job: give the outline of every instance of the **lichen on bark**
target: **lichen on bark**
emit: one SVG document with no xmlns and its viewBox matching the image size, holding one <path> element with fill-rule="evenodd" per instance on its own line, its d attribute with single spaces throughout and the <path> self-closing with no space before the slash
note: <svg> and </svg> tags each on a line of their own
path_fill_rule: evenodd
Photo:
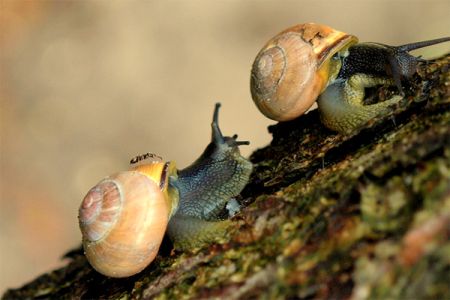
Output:
<svg viewBox="0 0 450 300">
<path fill-rule="evenodd" d="M 317 111 L 313 111 L 293 121 L 270 126 L 273 139 L 270 145 L 253 153 L 251 159 L 255 167 L 250 182 L 241 195 L 242 211 L 234 217 L 227 237 L 221 242 L 183 253 L 172 250 L 169 242 L 165 241 L 157 259 L 141 273 L 125 279 L 111 279 L 96 273 L 88 264 L 80 248 L 67 254 L 68 263 L 65 267 L 39 277 L 20 288 L 8 290 L 3 299 L 30 298 L 98 298 L 165 299 L 212 298 L 217 297 L 229 299 L 261 297 L 268 298 L 437 299 L 450 298 L 450 264 L 450 90 L 449 55 L 422 66 L 408 87 L 406 100 L 390 115 L 378 118 L 360 130 L 348 135 L 336 134 L 321 126 Z M 390 94 L 389 89 L 382 89 L 379 94 Z"/>
</svg>

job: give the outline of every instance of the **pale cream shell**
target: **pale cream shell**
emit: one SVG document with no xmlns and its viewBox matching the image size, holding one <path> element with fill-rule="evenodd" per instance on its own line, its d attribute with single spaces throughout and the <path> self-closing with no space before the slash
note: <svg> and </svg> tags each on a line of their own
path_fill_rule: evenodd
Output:
<svg viewBox="0 0 450 300">
<path fill-rule="evenodd" d="M 83 234 L 83 244 L 86 257 L 94 269 L 107 276 L 114 277 L 125 277 L 138 273 L 151 263 L 157 254 L 167 226 L 171 209 L 160 186 L 149 177 L 137 171 L 128 171 L 117 174 L 105 179 L 90 191 L 86 197 L 90 197 L 91 191 L 97 188 L 106 188 L 104 195 L 111 194 L 115 197 L 120 196 L 114 205 L 104 205 L 106 210 L 115 210 L 113 214 L 109 211 L 108 216 L 114 216 L 113 219 L 101 217 L 102 212 L 98 213 L 95 221 L 91 216 L 83 218 L 83 207 L 85 200 L 80 208 L 80 227 Z M 95 222 L 110 223 L 98 226 L 105 232 L 95 234 L 89 233 L 89 226 L 95 226 Z"/>
<path fill-rule="evenodd" d="M 251 74 L 251 92 L 253 100 L 261 112 L 269 118 L 280 121 L 292 120 L 302 114 L 313 105 L 319 95 L 325 88 L 328 82 L 328 75 L 327 62 L 331 56 L 345 47 L 358 41 L 355 37 L 321 24 L 307 23 L 291 27 L 278 34 L 268 42 L 258 54 L 253 64 Z"/>
</svg>

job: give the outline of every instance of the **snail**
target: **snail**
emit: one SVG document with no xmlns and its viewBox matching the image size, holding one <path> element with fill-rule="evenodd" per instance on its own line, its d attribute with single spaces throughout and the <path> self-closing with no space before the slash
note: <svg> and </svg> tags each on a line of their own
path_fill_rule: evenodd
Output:
<svg viewBox="0 0 450 300">
<path fill-rule="evenodd" d="M 229 221 L 222 219 L 223 211 L 228 202 L 241 192 L 248 181 L 252 170 L 252 163 L 240 155 L 239 146 L 250 144 L 246 141 L 237 141 L 237 134 L 231 137 L 223 136 L 218 124 L 219 102 L 215 107 L 212 124 L 212 140 L 198 159 L 185 169 L 177 170 L 174 162 L 165 162 L 155 155 L 143 155 L 133 159 L 131 163 L 150 157 L 158 158 L 146 163 L 103 179 L 87 193 L 82 202 L 79 211 L 79 223 L 82 234 L 84 252 L 91 266 L 100 273 L 112 277 L 126 277 L 140 272 L 153 261 L 157 253 L 166 231 L 177 249 L 196 247 L 211 241 L 225 232 Z"/>
<path fill-rule="evenodd" d="M 425 62 L 421 58 L 410 55 L 409 51 L 443 42 L 450 41 L 449 37 L 397 46 L 390 46 L 378 43 L 358 43 L 357 37 L 320 24 L 306 23 L 291 27 L 283 31 L 270 40 L 256 56 L 251 72 L 251 92 L 253 100 L 261 112 L 269 118 L 279 121 L 287 121 L 299 117 L 317 101 L 322 123 L 330 129 L 343 133 L 349 132 L 360 127 L 376 116 L 388 113 L 393 105 L 403 99 L 402 79 L 411 79 L 419 62 Z M 378 85 L 396 85 L 401 94 L 379 103 L 364 106 L 365 88 Z"/>
</svg>

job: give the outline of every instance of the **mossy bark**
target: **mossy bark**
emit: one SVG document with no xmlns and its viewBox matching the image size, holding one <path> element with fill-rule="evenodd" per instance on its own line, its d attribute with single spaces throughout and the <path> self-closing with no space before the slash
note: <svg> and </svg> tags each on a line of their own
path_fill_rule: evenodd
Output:
<svg viewBox="0 0 450 300">
<path fill-rule="evenodd" d="M 317 111 L 313 111 L 291 122 L 282 123 L 269 127 L 274 139 L 270 145 L 253 153 L 251 159 L 255 167 L 250 182 L 241 195 L 242 211 L 232 219 L 229 235 L 218 243 L 184 253 L 173 251 L 169 242 L 165 242 L 157 259 L 141 273 L 125 279 L 111 279 L 98 274 L 89 265 L 80 249 L 67 253 L 67 266 L 37 278 L 19 289 L 9 290 L 3 295 L 4 299 L 29 298 L 120 298 L 143 299 L 223 298 L 230 299 L 259 297 L 263 298 L 450 299 L 450 102 L 450 56 L 444 56 L 421 67 L 406 90 L 407 98 L 391 115 L 378 118 L 360 130 L 348 135 L 335 134 L 321 125 Z M 390 94 L 389 89 L 382 89 L 378 95 Z"/>
</svg>

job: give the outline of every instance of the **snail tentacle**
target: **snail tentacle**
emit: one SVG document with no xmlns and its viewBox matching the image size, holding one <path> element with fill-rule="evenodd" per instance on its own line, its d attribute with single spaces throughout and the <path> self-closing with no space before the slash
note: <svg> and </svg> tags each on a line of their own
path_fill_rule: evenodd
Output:
<svg viewBox="0 0 450 300">
<path fill-rule="evenodd" d="M 178 215 L 190 216 L 204 220 L 213 220 L 218 218 L 229 200 L 240 193 L 248 181 L 252 168 L 252 163 L 240 155 L 238 146 L 243 145 L 249 145 L 248 141 L 237 141 L 237 135 L 230 137 L 222 135 L 218 122 L 218 112 L 221 104 L 216 104 L 213 116 L 212 129 L 212 138 L 210 143 L 199 158 L 191 165 L 184 169 L 179 171 L 177 181 L 174 183 L 178 188 L 180 195 L 180 202 Z"/>
</svg>

